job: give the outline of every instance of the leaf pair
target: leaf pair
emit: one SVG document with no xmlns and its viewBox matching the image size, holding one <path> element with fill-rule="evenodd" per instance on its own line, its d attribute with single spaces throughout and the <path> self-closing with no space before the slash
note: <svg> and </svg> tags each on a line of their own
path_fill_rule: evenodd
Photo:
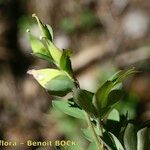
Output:
<svg viewBox="0 0 150 150">
<path fill-rule="evenodd" d="M 53 32 L 52 28 L 48 25 L 43 23 L 35 14 L 31 15 L 36 18 L 38 24 L 41 31 L 42 39 L 43 40 L 40 40 L 34 36 L 30 33 L 29 35 L 32 49 L 33 51 L 33 55 L 38 56 L 39 58 L 47 60 L 47 59 L 55 63 L 59 66 L 60 62 L 61 54 L 62 56 L 62 51 L 57 48 L 53 43 Z M 29 31 L 28 29 L 27 31 Z"/>
<path fill-rule="evenodd" d="M 42 41 L 36 37 L 31 34 L 29 30 L 28 31 L 30 40 L 32 51 L 32 53 L 33 55 L 45 60 L 49 61 L 53 61 L 53 59 L 50 53 L 46 47 L 45 46 L 43 42 L 44 41 Z"/>
<path fill-rule="evenodd" d="M 40 58 L 41 59 L 47 60 L 55 63 L 59 66 L 61 57 L 62 56 L 62 52 L 48 39 L 43 37 L 42 38 L 41 40 L 36 37 L 35 36 L 31 34 L 29 30 L 26 31 L 29 33 L 29 37 L 33 53 L 32 54 Z"/>
<path fill-rule="evenodd" d="M 125 80 L 125 77 L 126 79 L 129 75 L 136 74 L 134 73 L 138 72 L 133 69 L 130 69 L 126 71 L 120 71 L 118 72 L 114 75 L 108 80 L 99 88 L 95 94 L 94 98 L 94 102 L 95 106 L 96 107 L 100 117 L 104 116 L 113 106 L 114 104 L 123 98 L 123 92 L 120 88 L 116 87 Z"/>
</svg>

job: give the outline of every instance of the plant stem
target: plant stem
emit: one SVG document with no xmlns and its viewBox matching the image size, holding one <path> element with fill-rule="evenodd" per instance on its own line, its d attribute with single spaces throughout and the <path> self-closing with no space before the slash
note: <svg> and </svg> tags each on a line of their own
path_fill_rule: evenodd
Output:
<svg viewBox="0 0 150 150">
<path fill-rule="evenodd" d="M 99 140 L 99 139 L 96 133 L 92 123 L 90 119 L 89 115 L 85 110 L 84 113 L 85 111 L 85 116 L 86 120 L 91 132 L 92 132 L 94 140 L 97 146 L 97 150 L 104 150 L 103 144 L 100 140 L 102 139 Z M 80 85 L 78 81 L 75 77 L 74 75 L 73 79 L 74 77 L 75 85 L 76 87 L 74 88 L 80 88 Z"/>
<path fill-rule="evenodd" d="M 97 127 L 99 130 L 100 132 L 101 130 L 101 135 L 103 138 L 103 127 L 100 119 L 98 117 L 97 122 Z M 104 144 L 103 146 L 103 142 L 101 142 L 102 148 L 103 148 Z"/>
<path fill-rule="evenodd" d="M 100 141 L 97 136 L 91 121 L 89 116 L 85 111 L 85 116 L 89 127 L 91 132 L 92 132 L 94 140 L 97 146 L 98 150 L 103 150 L 103 146 L 100 142 Z"/>
</svg>

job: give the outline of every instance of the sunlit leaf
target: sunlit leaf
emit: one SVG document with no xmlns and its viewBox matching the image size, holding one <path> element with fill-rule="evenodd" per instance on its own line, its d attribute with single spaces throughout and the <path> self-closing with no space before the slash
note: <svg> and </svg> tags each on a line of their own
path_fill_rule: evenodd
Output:
<svg viewBox="0 0 150 150">
<path fill-rule="evenodd" d="M 43 87 L 53 95 L 54 93 L 54 95 L 63 96 L 67 94 L 67 93 L 71 91 L 74 85 L 71 79 L 63 72 L 56 69 L 41 69 L 39 70 L 29 70 L 28 73 L 34 76 L 34 77 L 39 83 L 42 87 Z"/>
<path fill-rule="evenodd" d="M 107 118 L 109 120 L 118 121 L 119 123 L 120 119 L 119 112 L 115 109 L 113 109 L 109 114 Z"/>
<path fill-rule="evenodd" d="M 29 37 L 31 45 L 32 51 L 33 53 L 32 54 L 42 59 L 48 60 L 51 61 L 52 59 L 50 53 L 46 48 L 42 42 L 42 41 L 38 39 L 38 38 L 34 36 L 29 32 L 27 33 L 29 33 Z"/>
<path fill-rule="evenodd" d="M 60 60 L 62 55 L 62 51 L 58 48 L 49 40 L 45 39 L 48 49 L 51 55 L 51 56 L 58 66 L 60 65 Z"/>
</svg>

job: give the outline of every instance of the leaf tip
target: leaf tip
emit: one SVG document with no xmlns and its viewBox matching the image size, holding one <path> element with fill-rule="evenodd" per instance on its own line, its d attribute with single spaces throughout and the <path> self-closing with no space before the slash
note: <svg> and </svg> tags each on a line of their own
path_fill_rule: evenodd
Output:
<svg viewBox="0 0 150 150">
<path fill-rule="evenodd" d="M 26 32 L 29 33 L 31 31 L 28 29 L 26 29 Z"/>
<path fill-rule="evenodd" d="M 35 13 L 33 13 L 32 15 L 33 19 L 35 17 L 37 17 Z"/>
<path fill-rule="evenodd" d="M 34 75 L 36 71 L 37 70 L 32 69 L 30 70 L 29 71 L 28 69 L 27 74 L 32 75 Z"/>
<path fill-rule="evenodd" d="M 28 70 L 27 73 L 28 74 L 33 76 L 36 80 L 40 81 L 44 79 L 44 75 L 39 72 L 38 70 L 32 69 L 30 70 Z"/>
<path fill-rule="evenodd" d="M 42 36 L 39 37 L 40 40 L 44 40 L 46 38 Z"/>
</svg>

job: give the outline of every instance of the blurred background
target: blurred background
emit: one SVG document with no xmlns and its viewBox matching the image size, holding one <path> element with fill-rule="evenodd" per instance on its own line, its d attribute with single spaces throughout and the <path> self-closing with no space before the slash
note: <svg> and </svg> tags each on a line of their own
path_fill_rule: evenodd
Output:
<svg viewBox="0 0 150 150">
<path fill-rule="evenodd" d="M 28 1 L 26 0 L 0 0 L 0 139 L 9 141 L 24 142 L 30 139 L 39 141 L 62 139 L 70 139 L 76 141 L 85 147 L 87 143 L 84 140 L 80 132 L 80 128 L 85 126 L 84 123 L 63 114 L 58 111 L 54 110 L 51 106 L 52 97 L 45 92 L 37 83 L 34 79 L 26 74 L 27 70 L 34 68 L 45 68 L 50 65 L 46 62 L 31 56 L 31 49 L 25 29 L 29 28 L 33 34 L 39 36 L 39 31 L 35 21 L 31 16 L 35 12 L 43 22 L 51 25 L 54 31 L 54 43 L 60 48 L 73 50 L 72 59 L 72 64 L 76 75 L 81 85 L 81 87 L 94 92 L 109 77 L 117 70 L 134 67 L 141 72 L 129 79 L 124 84 L 124 88 L 126 92 L 125 99 L 121 101 L 117 107 L 120 113 L 125 113 L 128 109 L 130 112 L 129 117 L 139 122 L 143 122 L 150 119 L 150 4 L 149 0 L 41 0 L 43 1 L 35 0 Z M 41 150 L 46 148 L 28 147 L 22 145 L 13 149 L 20 150 Z M 1 148 L 0 149 L 13 150 L 12 147 Z"/>
</svg>

